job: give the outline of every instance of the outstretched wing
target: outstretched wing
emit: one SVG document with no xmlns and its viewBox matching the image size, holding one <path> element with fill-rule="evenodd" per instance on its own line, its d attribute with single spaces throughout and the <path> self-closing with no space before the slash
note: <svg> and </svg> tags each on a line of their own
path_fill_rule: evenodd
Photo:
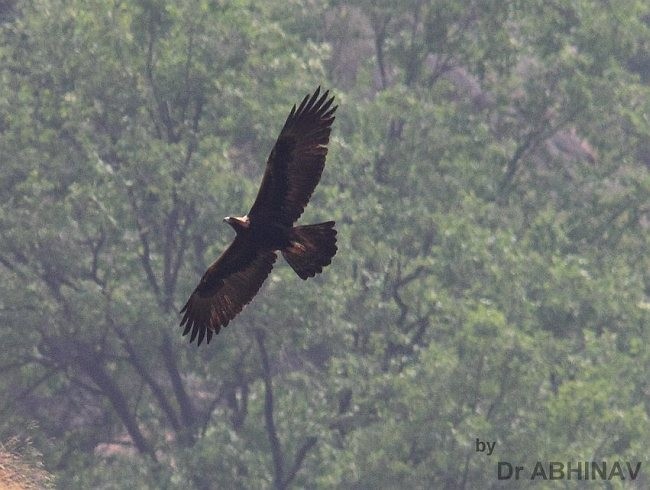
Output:
<svg viewBox="0 0 650 490">
<path fill-rule="evenodd" d="M 320 87 L 310 96 L 306 96 L 298 107 L 294 105 L 281 131 L 267 162 L 266 169 L 258 195 L 248 215 L 254 217 L 276 220 L 291 226 L 301 215 L 321 177 L 325 162 L 331 126 L 337 106 L 331 107 L 334 97 L 328 98 L 329 90 L 319 97 Z"/>
<path fill-rule="evenodd" d="M 257 250 L 253 245 L 238 237 L 206 271 L 198 285 L 181 311 L 183 315 L 180 325 L 184 327 L 183 336 L 191 332 L 190 343 L 198 336 L 197 345 L 200 345 L 206 335 L 208 344 L 214 334 L 218 334 L 221 328 L 226 326 L 256 294 L 271 270 L 276 259 L 275 252 Z"/>
</svg>

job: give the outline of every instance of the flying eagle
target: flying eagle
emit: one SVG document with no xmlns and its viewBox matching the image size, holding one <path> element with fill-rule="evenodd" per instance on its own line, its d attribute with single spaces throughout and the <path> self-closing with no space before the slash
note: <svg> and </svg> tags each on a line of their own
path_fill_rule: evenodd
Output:
<svg viewBox="0 0 650 490">
<path fill-rule="evenodd" d="M 227 217 L 223 219 L 237 232 L 234 241 L 207 270 L 180 313 L 183 315 L 180 325 L 184 327 L 183 336 L 191 332 L 190 343 L 198 336 L 197 346 L 207 337 L 207 342 L 233 319 L 256 294 L 273 267 L 277 251 L 281 251 L 285 259 L 302 280 L 312 277 L 330 263 L 337 250 L 334 221 L 302 226 L 293 226 L 301 215 L 321 177 L 327 153 L 327 145 L 337 105 L 332 107 L 334 97 L 328 98 L 329 90 L 320 96 L 320 86 L 311 96 L 307 95 L 296 109 L 294 105 L 271 152 L 257 197 L 248 214 L 242 217 Z"/>
</svg>

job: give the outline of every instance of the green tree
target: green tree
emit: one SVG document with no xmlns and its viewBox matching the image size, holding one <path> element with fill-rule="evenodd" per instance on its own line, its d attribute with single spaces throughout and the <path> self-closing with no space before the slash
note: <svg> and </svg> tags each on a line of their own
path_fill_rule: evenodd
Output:
<svg viewBox="0 0 650 490">
<path fill-rule="evenodd" d="M 650 38 L 644 2 L 492 2 L 433 0 L 378 2 L 122 1 L 35 0 L 13 4 L 2 13 L 0 57 L 0 327 L 5 347 L 0 354 L 0 440 L 29 434 L 61 487 L 176 488 L 334 488 L 496 488 L 496 460 L 639 460 L 650 443 L 648 388 L 649 260 L 647 139 L 650 92 L 643 62 Z M 220 217 L 248 210 L 259 184 L 264 162 L 289 108 L 318 85 L 333 87 L 339 104 L 326 169 L 304 221 L 337 218 L 339 253 L 323 275 L 304 283 L 279 263 L 254 303 L 207 347 L 189 346 L 177 327 L 178 310 L 203 271 L 233 237 Z M 495 457 L 475 453 L 475 438 L 497 441 Z"/>
</svg>

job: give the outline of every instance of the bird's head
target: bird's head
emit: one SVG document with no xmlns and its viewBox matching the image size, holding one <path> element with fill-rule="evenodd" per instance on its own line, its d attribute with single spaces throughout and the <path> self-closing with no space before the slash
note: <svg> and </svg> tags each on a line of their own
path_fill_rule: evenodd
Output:
<svg viewBox="0 0 650 490">
<path fill-rule="evenodd" d="M 231 217 L 229 216 L 224 218 L 224 221 L 230 225 L 234 229 L 238 232 L 242 230 L 248 229 L 250 225 L 250 221 L 248 216 L 238 217 Z"/>
</svg>

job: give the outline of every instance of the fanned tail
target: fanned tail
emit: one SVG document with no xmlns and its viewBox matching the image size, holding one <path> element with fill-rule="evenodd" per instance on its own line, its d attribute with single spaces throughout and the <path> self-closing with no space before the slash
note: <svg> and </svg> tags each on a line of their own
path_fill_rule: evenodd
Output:
<svg viewBox="0 0 650 490">
<path fill-rule="evenodd" d="M 336 238 L 337 231 L 334 229 L 335 221 L 329 221 L 324 223 L 293 227 L 291 234 L 291 242 L 290 246 L 281 251 L 285 259 L 301 279 L 306 279 L 322 272 L 323 268 L 330 264 L 333 257 L 337 253 Z"/>
</svg>

